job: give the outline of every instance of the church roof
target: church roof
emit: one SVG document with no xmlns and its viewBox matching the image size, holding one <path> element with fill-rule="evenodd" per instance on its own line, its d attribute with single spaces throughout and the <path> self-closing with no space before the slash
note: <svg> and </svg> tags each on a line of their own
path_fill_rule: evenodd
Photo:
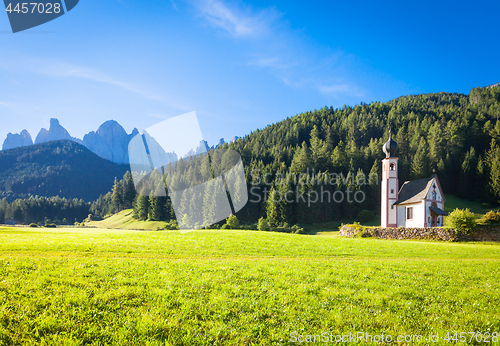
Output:
<svg viewBox="0 0 500 346">
<path fill-rule="evenodd" d="M 386 158 L 393 157 L 395 157 L 396 152 L 398 148 L 398 144 L 392 139 L 392 135 L 390 130 L 389 133 L 389 138 L 387 142 L 383 145 L 383 151 L 386 155 Z"/>
<path fill-rule="evenodd" d="M 431 177 L 412 181 L 408 181 L 404 183 L 399 192 L 399 199 L 393 204 L 395 205 L 417 203 L 423 200 L 427 195 L 429 191 L 433 184 L 433 182 L 435 179 L 440 189 L 439 182 L 436 175 L 432 175 Z"/>
<path fill-rule="evenodd" d="M 428 208 L 433 212 L 439 215 L 443 215 L 446 216 L 449 214 L 447 213 L 443 210 L 437 207 L 430 206 L 432 207 Z"/>
</svg>

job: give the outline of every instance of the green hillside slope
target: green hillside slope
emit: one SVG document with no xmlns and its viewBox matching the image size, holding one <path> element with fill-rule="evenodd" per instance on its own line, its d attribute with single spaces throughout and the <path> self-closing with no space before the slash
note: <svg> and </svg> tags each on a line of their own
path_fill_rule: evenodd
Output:
<svg viewBox="0 0 500 346">
<path fill-rule="evenodd" d="M 80 144 L 69 141 L 55 141 L 51 142 L 8 150 L 0 151 L 0 198 L 5 197 L 9 199 L 33 196 L 56 196 L 82 199 L 89 201 L 97 199 L 100 194 L 105 194 L 112 188 L 115 177 L 122 177 L 128 168 L 126 165 L 119 165 L 99 157 Z"/>
<path fill-rule="evenodd" d="M 254 221 L 263 216 L 267 216 L 269 221 L 277 224 L 285 222 L 289 224 L 324 222 L 354 218 L 363 210 L 369 210 L 378 215 L 380 208 L 380 186 L 367 180 L 369 173 L 381 174 L 382 147 L 389 137 L 389 125 L 392 129 L 392 137 L 399 145 L 399 183 L 427 177 L 434 173 L 438 175 L 445 193 L 474 201 L 496 205 L 500 202 L 500 120 L 500 86 L 471 89 L 471 95 L 443 92 L 439 93 L 403 96 L 385 103 L 377 102 L 335 109 L 328 107 L 297 115 L 254 132 L 227 146 L 241 153 L 246 167 L 247 176 L 253 190 L 251 197 L 254 203 L 250 203 L 237 215 L 240 219 Z M 348 187 L 351 191 L 362 190 L 366 198 L 360 203 L 348 203 L 345 199 L 340 203 L 333 203 L 326 198 L 311 204 L 307 198 L 296 198 L 303 191 L 312 193 L 313 197 L 332 194 L 340 190 L 345 198 Z M 335 173 L 350 178 L 365 174 L 366 180 L 359 184 L 350 179 L 341 180 L 333 184 L 325 179 L 296 183 L 293 176 L 303 173 L 317 177 L 319 172 Z M 281 200 L 266 199 L 274 190 L 278 196 L 293 190 L 293 202 L 288 203 Z M 280 180 L 282 176 L 293 177 L 287 181 Z"/>
<path fill-rule="evenodd" d="M 155 230 L 159 228 L 163 228 L 165 226 L 165 222 L 159 221 L 141 221 L 135 220 L 132 215 L 133 213 L 132 209 L 128 209 L 120 212 L 101 221 L 92 221 L 86 225 L 104 229 L 120 229 L 143 230 Z"/>
</svg>

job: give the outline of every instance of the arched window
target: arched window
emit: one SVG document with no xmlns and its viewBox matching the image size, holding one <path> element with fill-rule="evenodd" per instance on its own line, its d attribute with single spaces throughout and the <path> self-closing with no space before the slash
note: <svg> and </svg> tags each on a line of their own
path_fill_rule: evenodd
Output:
<svg viewBox="0 0 500 346">
<path fill-rule="evenodd" d="M 391 171 L 395 171 L 396 169 L 396 164 L 394 163 L 390 163 L 390 165 L 389 170 Z"/>
<path fill-rule="evenodd" d="M 436 191 L 432 191 L 432 199 L 435 200 L 436 200 Z"/>
</svg>

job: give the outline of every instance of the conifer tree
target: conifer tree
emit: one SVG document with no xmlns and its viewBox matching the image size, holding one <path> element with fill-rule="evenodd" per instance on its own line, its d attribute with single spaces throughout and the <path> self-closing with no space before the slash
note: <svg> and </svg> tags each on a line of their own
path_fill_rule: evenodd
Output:
<svg viewBox="0 0 500 346">
<path fill-rule="evenodd" d="M 424 138 L 421 138 L 418 147 L 417 151 L 412 161 L 412 179 L 419 179 L 427 177 L 430 175 L 430 171 L 428 153 L 428 149 L 427 144 Z"/>
<path fill-rule="evenodd" d="M 136 199 L 134 207 L 134 217 L 138 220 L 144 221 L 148 219 L 149 211 L 149 197 L 146 193 L 146 188 L 136 195 Z"/>
<path fill-rule="evenodd" d="M 266 206 L 266 219 L 268 223 L 271 227 L 277 227 L 280 223 L 280 206 L 279 208 L 280 201 L 280 197 L 276 190 L 274 185 L 269 192 L 267 201 Z"/>
<path fill-rule="evenodd" d="M 116 213 L 122 210 L 124 205 L 123 198 L 123 188 L 121 182 L 118 182 L 117 178 L 115 177 L 111 201 L 111 210 L 109 210 L 113 213 Z"/>
<path fill-rule="evenodd" d="M 135 199 L 136 194 L 136 190 L 132 176 L 132 174 L 128 171 L 124 174 L 123 181 L 123 200 L 124 208 L 131 208 Z"/>
<path fill-rule="evenodd" d="M 494 139 L 493 139 L 491 143 L 490 149 L 487 154 L 487 158 L 488 162 L 490 175 L 489 184 L 490 190 L 491 188 L 492 198 L 495 203 L 500 203 L 500 148 Z"/>
</svg>

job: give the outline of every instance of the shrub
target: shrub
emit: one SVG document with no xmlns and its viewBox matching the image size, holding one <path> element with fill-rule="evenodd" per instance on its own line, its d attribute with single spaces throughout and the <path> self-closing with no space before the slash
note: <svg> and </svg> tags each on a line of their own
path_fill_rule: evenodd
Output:
<svg viewBox="0 0 500 346">
<path fill-rule="evenodd" d="M 258 229 L 260 231 L 268 231 L 269 229 L 269 225 L 266 219 L 262 217 L 258 220 L 257 230 Z"/>
<path fill-rule="evenodd" d="M 57 225 L 53 223 L 49 223 L 51 224 L 45 224 L 45 226 L 43 227 L 48 228 L 57 228 Z"/>
<path fill-rule="evenodd" d="M 226 223 L 223 227 L 223 229 L 239 229 L 239 221 L 235 215 L 231 215 L 227 218 Z M 224 226 L 228 226 L 225 228 L 224 227 Z"/>
<path fill-rule="evenodd" d="M 164 229 L 167 230 L 179 230 L 179 226 L 178 225 L 177 220 L 170 220 L 169 222 L 165 224 Z"/>
<path fill-rule="evenodd" d="M 466 234 L 470 234 L 474 232 L 477 226 L 477 224 L 473 213 L 468 209 L 456 209 L 451 212 L 446 218 L 447 224 L 451 227 L 458 233 Z"/>
<path fill-rule="evenodd" d="M 29 227 L 36 228 L 38 227 L 38 224 L 34 223 L 31 223 L 29 226 Z"/>
<path fill-rule="evenodd" d="M 257 225 L 255 222 L 254 224 L 250 224 L 242 225 L 238 226 L 241 228 L 239 229 L 248 230 L 255 230 L 253 231 L 257 230 Z"/>
<path fill-rule="evenodd" d="M 375 219 L 375 216 L 373 212 L 369 210 L 363 209 L 358 213 L 357 218 L 360 223 L 363 223 L 371 221 Z"/>
<path fill-rule="evenodd" d="M 291 228 L 292 232 L 296 234 L 303 234 L 307 232 L 303 228 L 298 225 L 293 225 Z"/>
<path fill-rule="evenodd" d="M 493 224 L 500 223 L 500 211 L 496 212 L 492 210 L 490 210 L 481 220 L 482 223 Z"/>
</svg>

